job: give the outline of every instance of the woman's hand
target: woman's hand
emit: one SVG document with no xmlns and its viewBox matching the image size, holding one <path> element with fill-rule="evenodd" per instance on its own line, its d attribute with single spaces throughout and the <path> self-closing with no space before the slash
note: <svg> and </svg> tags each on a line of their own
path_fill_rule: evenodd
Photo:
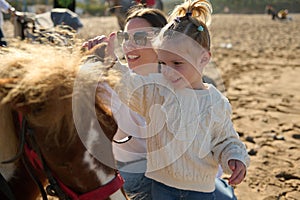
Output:
<svg viewBox="0 0 300 200">
<path fill-rule="evenodd" d="M 108 38 L 104 35 L 99 35 L 101 36 L 96 36 L 96 37 L 91 39 L 87 41 L 82 44 L 82 48 L 87 48 L 87 50 L 89 50 L 96 46 L 98 44 L 102 44 L 100 43 L 107 42 L 108 40 Z"/>
<path fill-rule="evenodd" d="M 87 41 L 82 44 L 82 48 L 86 48 L 88 51 L 91 50 L 91 52 L 97 52 L 97 49 L 93 49 L 96 48 L 102 48 L 105 43 L 106 48 L 105 53 L 106 54 L 105 56 L 106 58 L 109 57 L 113 59 L 114 60 L 117 58 L 114 52 L 114 43 L 116 35 L 116 33 L 112 32 L 108 37 L 104 35 L 96 36 L 96 37 L 91 39 Z"/>
</svg>

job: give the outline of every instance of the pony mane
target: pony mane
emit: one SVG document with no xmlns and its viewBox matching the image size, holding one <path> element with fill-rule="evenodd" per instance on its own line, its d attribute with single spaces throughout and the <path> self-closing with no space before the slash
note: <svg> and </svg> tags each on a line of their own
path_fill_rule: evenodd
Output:
<svg viewBox="0 0 300 200">
<path fill-rule="evenodd" d="M 74 80 L 78 79 L 78 72 L 82 63 L 82 56 L 79 49 L 63 47 L 57 47 L 45 45 L 29 44 L 22 44 L 22 48 L 16 49 L 12 48 L 6 53 L 0 53 L 1 66 L 0 75 L 0 105 L 12 105 L 14 109 L 26 114 L 28 121 L 35 126 L 48 128 L 48 132 L 45 137 L 58 133 L 64 128 L 68 131 L 69 145 L 73 140 L 76 132 L 72 118 L 72 99 L 76 94 L 73 93 Z M 80 79 L 81 83 L 85 85 L 94 84 L 98 82 L 100 84 L 105 82 L 111 85 L 115 79 L 111 76 L 109 72 L 103 72 L 108 69 L 103 65 L 99 63 L 95 66 L 95 72 L 92 70 Z M 105 100 L 97 98 L 98 108 L 103 109 L 105 114 L 111 116 L 111 113 L 108 107 L 104 105 Z M 54 138 L 58 144 L 62 136 L 56 135 Z M 96 68 L 101 71 L 102 77 L 99 81 L 99 73 L 96 73 Z"/>
<path fill-rule="evenodd" d="M 42 102 L 49 98 L 47 95 L 52 91 L 58 87 L 60 87 L 60 93 L 57 94 L 60 98 L 70 93 L 72 88 L 71 84 L 75 78 L 78 67 L 79 56 L 79 52 L 68 52 L 66 48 L 62 47 L 53 47 L 51 46 L 24 44 L 20 50 L 16 49 L 12 49 L 6 54 L 0 55 L 2 66 L 0 73 L 0 77 L 8 80 L 12 80 L 11 86 L 11 90 L 1 91 L 2 103 L 9 102 L 14 102 L 22 105 L 40 102 Z M 21 94 L 25 97 L 21 100 L 18 100 Z"/>
</svg>

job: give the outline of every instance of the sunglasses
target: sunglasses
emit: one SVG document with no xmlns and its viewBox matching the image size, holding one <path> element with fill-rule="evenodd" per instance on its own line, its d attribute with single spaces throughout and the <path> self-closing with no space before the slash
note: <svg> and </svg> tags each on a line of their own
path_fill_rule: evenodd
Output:
<svg viewBox="0 0 300 200">
<path fill-rule="evenodd" d="M 117 33 L 117 37 L 119 44 L 123 44 L 126 41 L 132 41 L 133 38 L 134 43 L 139 46 L 146 46 L 148 39 L 149 39 L 153 38 L 148 36 L 150 35 L 146 32 L 144 31 L 138 31 L 132 34 L 127 33 L 129 32 L 118 31 Z"/>
</svg>

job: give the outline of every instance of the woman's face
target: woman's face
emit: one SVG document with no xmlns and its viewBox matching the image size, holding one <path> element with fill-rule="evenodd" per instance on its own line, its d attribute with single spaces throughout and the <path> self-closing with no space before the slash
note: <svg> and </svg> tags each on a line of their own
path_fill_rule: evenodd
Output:
<svg viewBox="0 0 300 200">
<path fill-rule="evenodd" d="M 130 69 L 134 69 L 135 72 L 142 75 L 146 75 L 150 73 L 154 73 L 158 71 L 157 64 L 157 55 L 150 43 L 149 40 L 146 45 L 147 46 L 137 45 L 136 45 L 132 38 L 127 41 L 123 44 L 123 48 L 128 65 Z M 133 36 L 136 31 L 140 31 L 144 28 L 147 27 L 151 27 L 150 23 L 147 22 L 147 20 L 140 18 L 134 18 L 130 20 L 129 20 L 125 27 L 124 31 L 129 33 L 130 37 L 130 38 L 134 37 Z"/>
</svg>

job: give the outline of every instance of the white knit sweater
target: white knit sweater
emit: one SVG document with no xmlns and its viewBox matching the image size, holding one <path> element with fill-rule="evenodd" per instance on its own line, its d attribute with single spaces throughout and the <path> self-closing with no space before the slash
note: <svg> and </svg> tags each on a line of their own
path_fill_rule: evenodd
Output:
<svg viewBox="0 0 300 200">
<path fill-rule="evenodd" d="M 130 72 L 127 67 L 117 63 L 114 68 L 118 70 L 122 71 L 122 79 L 115 89 L 119 97 L 125 103 L 133 110 L 145 117 L 147 124 L 147 169 L 146 176 L 169 186 L 186 190 L 190 190 L 204 192 L 212 192 L 215 188 L 215 176 L 218 170 L 218 165 L 220 163 L 225 173 L 232 173 L 227 164 L 230 159 L 236 159 L 242 161 L 247 167 L 249 164 L 249 158 L 244 144 L 240 141 L 231 121 L 231 107 L 227 99 L 214 86 L 208 85 L 208 90 L 193 90 L 188 88 L 177 90 L 171 87 L 161 74 L 151 74 L 147 77 L 138 75 Z"/>
</svg>

